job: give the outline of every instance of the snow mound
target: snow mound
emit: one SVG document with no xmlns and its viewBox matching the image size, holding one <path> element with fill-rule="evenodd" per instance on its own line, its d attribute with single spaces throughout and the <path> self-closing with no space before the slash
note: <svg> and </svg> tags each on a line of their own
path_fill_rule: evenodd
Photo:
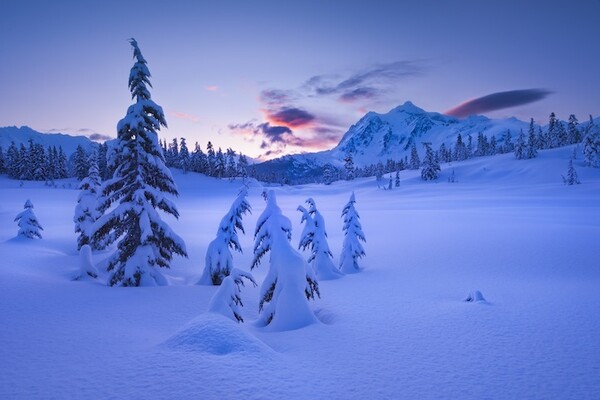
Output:
<svg viewBox="0 0 600 400">
<path fill-rule="evenodd" d="M 216 355 L 225 355 L 235 353 L 262 353 L 267 354 L 273 350 L 257 338 L 247 332 L 230 319 L 213 313 L 208 313 L 197 317 L 173 336 L 164 342 L 165 347 L 175 350 L 191 351 Z"/>
<path fill-rule="evenodd" d="M 484 303 L 488 302 L 486 300 L 480 291 L 476 290 L 471 292 L 470 292 L 466 299 L 463 301 L 468 302 L 480 302 Z"/>
</svg>

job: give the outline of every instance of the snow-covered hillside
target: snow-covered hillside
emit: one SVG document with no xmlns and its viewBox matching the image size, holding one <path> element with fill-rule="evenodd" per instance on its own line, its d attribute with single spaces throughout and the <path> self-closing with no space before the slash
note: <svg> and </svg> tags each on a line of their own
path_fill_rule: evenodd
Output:
<svg viewBox="0 0 600 400">
<path fill-rule="evenodd" d="M 342 244 L 342 208 L 353 191 L 366 238 L 363 272 L 320 283 L 321 299 L 309 302 L 320 322 L 299 330 L 274 332 L 253 325 L 258 316 L 259 289 L 248 285 L 242 290 L 244 325 L 206 311 L 217 287 L 195 285 L 202 273 L 206 249 L 240 187 L 240 181 L 219 180 L 192 173 L 173 172 L 181 195 L 176 202 L 182 218 L 168 222 L 186 241 L 189 259 L 176 258 L 167 274 L 170 287 L 112 288 L 102 283 L 108 274 L 100 269 L 100 281 L 71 281 L 80 264 L 72 220 L 78 192 L 72 189 L 46 187 L 41 181 L 20 183 L 0 176 L 0 344 L 0 399 L 129 399 L 133 398 L 222 399 L 366 399 L 433 399 L 598 398 L 599 388 L 600 275 L 597 246 L 600 229 L 600 169 L 584 167 L 580 155 L 574 162 L 582 185 L 564 186 L 561 180 L 574 146 L 541 151 L 536 159 L 516 160 L 512 154 L 475 158 L 460 163 L 444 164 L 438 181 L 422 182 L 418 171 L 401 171 L 401 187 L 382 191 L 372 177 L 321 185 L 274 187 L 281 210 L 293 223 L 292 245 L 297 246 L 302 227 L 297 206 L 312 196 L 326 222 L 329 244 L 337 265 Z M 247 271 L 252 260 L 252 234 L 257 218 L 265 207 L 262 184 L 252 182 L 248 198 L 254 213 L 243 218 L 247 234 L 239 236 L 243 254 L 234 253 L 234 266 Z M 42 240 L 16 238 L 18 227 L 13 220 L 30 198 L 43 231 Z M 463 302 L 475 289 L 481 291 L 487 302 Z M 264 280 L 267 268 L 252 271 L 259 285 Z M 98 266 L 111 253 L 101 252 L 92 255 Z M 446 182 L 453 170 L 456 183 Z"/>
<path fill-rule="evenodd" d="M 15 126 L 0 127 L 0 145 L 5 151 L 13 141 L 18 147 L 22 142 L 26 147 L 30 140 L 45 147 L 54 146 L 59 147 L 60 145 L 67 156 L 73 153 L 79 144 L 85 149 L 89 149 L 93 142 L 88 138 L 84 136 L 75 136 L 58 133 L 40 133 L 26 126 L 17 127 Z"/>
</svg>

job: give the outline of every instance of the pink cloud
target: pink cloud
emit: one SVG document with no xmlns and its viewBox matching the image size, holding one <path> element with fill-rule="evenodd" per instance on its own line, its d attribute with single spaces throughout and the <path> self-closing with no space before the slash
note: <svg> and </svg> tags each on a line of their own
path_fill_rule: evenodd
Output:
<svg viewBox="0 0 600 400">
<path fill-rule="evenodd" d="M 206 90 L 211 91 L 218 91 L 219 89 L 220 88 L 216 85 L 210 85 L 206 87 Z"/>
<path fill-rule="evenodd" d="M 173 118 L 188 120 L 194 123 L 200 122 L 200 118 L 194 115 L 182 112 L 176 111 L 171 111 L 171 116 L 175 117 Z"/>
</svg>

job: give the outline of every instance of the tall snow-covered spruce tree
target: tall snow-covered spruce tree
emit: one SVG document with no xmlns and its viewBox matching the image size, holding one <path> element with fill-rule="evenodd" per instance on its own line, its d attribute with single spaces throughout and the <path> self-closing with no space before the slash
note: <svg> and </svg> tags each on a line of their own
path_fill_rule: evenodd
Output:
<svg viewBox="0 0 600 400">
<path fill-rule="evenodd" d="M 309 306 L 308 299 L 314 299 L 315 295 L 320 296 L 317 280 L 312 270 L 305 261 L 299 252 L 293 249 L 290 243 L 292 226 L 290 220 L 282 214 L 281 210 L 277 204 L 274 191 L 270 190 L 266 194 L 267 206 L 258 219 L 255 232 L 254 257 L 251 268 L 257 267 L 265 255 L 270 252 L 269 271 L 260 289 L 259 309 L 261 313 L 257 322 L 259 326 L 269 326 L 274 330 L 292 330 L 317 322 L 316 318 Z"/>
<path fill-rule="evenodd" d="M 78 251 L 84 244 L 90 244 L 91 248 L 95 250 L 100 247 L 96 243 L 90 243 L 90 232 L 92 227 L 96 220 L 100 217 L 100 213 L 97 209 L 98 203 L 98 194 L 101 184 L 101 180 L 98 169 L 97 158 L 96 152 L 92 151 L 88 159 L 88 163 L 89 167 L 87 176 L 81 182 L 79 187 L 80 191 L 78 198 L 78 202 L 75 211 L 73 220 L 75 224 L 75 232 L 79 234 L 77 240 L 77 245 Z"/>
<path fill-rule="evenodd" d="M 118 240 L 118 249 L 109 260 L 107 269 L 112 272 L 108 282 L 112 286 L 151 286 L 168 284 L 165 278 L 156 267 L 169 267 L 174 254 L 187 257 L 184 241 L 161 219 L 158 210 L 178 218 L 179 214 L 174 204 L 166 195 L 178 196 L 178 192 L 172 176 L 165 164 L 164 156 L 158 140 L 157 131 L 166 124 L 162 108 L 152 100 L 148 89 L 150 73 L 135 39 L 130 39 L 135 61 L 129 76 L 129 87 L 135 102 L 128 108 L 127 115 L 117 124 L 118 135 L 115 149 L 110 160 L 113 177 L 105 182 L 102 187 L 103 198 L 99 208 L 105 214 L 96 221 L 91 239 L 103 248 Z"/>
<path fill-rule="evenodd" d="M 356 200 L 353 192 L 348 202 L 344 207 L 342 213 L 342 217 L 344 221 L 343 228 L 345 235 L 343 242 L 342 251 L 340 259 L 340 270 L 344 273 L 354 273 L 359 272 L 360 268 L 357 260 L 366 255 L 363 247 L 360 242 L 367 242 L 359 220 L 359 215 L 354 206 Z"/>
<path fill-rule="evenodd" d="M 325 228 L 324 218 L 318 210 L 313 199 L 310 198 L 305 201 L 309 206 L 308 210 L 302 206 L 298 206 L 298 211 L 302 212 L 302 217 L 301 222 L 305 223 L 298 248 L 304 250 L 308 249 L 312 252 L 307 262 L 312 264 L 313 269 L 318 279 L 325 280 L 336 279 L 342 277 L 342 273 L 334 266 L 332 259 L 332 254 L 327 241 L 327 234 Z"/>
<path fill-rule="evenodd" d="M 242 216 L 251 211 L 250 205 L 246 199 L 248 190 L 244 187 L 239 194 L 231 206 L 229 211 L 222 219 L 219 226 L 216 237 L 209 245 L 207 251 L 205 259 L 205 266 L 203 274 L 197 284 L 206 285 L 220 285 L 224 279 L 228 276 L 233 268 L 233 257 L 230 249 L 242 252 L 237 233 L 238 228 L 243 233 L 245 233 L 242 223 Z"/>
<path fill-rule="evenodd" d="M 39 223 L 35 214 L 33 210 L 34 207 L 31 201 L 27 199 L 24 205 L 24 211 L 20 212 L 16 217 L 14 221 L 18 224 L 19 227 L 18 236 L 21 236 L 32 239 L 37 237 L 41 239 L 42 237 L 40 231 L 44 229 L 42 227 Z"/>
</svg>

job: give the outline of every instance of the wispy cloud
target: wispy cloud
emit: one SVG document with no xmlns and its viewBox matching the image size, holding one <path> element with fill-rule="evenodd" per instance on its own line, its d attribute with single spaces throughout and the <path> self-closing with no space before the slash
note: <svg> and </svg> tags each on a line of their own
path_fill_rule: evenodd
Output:
<svg viewBox="0 0 600 400">
<path fill-rule="evenodd" d="M 219 89 L 220 88 L 216 85 L 210 85 L 206 87 L 206 90 L 211 91 L 218 91 Z"/>
<path fill-rule="evenodd" d="M 311 124 L 317 118 L 313 114 L 303 109 L 295 107 L 285 107 L 275 111 L 271 110 L 266 111 L 267 119 L 272 123 L 286 126 L 290 128 L 300 128 Z"/>
<path fill-rule="evenodd" d="M 104 141 L 113 139 L 113 137 L 106 135 L 98 133 L 93 133 L 88 136 L 91 139 L 89 140 L 98 141 Z"/>
<path fill-rule="evenodd" d="M 173 117 L 177 119 L 181 119 L 190 121 L 194 123 L 196 123 L 200 121 L 200 117 L 188 113 L 176 111 L 171 111 L 170 114 Z"/>
<path fill-rule="evenodd" d="M 454 116 L 460 118 L 492 111 L 518 106 L 527 104 L 541 100 L 554 93 L 545 89 L 526 89 L 522 90 L 514 90 L 494 93 L 465 102 L 445 112 L 446 115 Z"/>
</svg>

